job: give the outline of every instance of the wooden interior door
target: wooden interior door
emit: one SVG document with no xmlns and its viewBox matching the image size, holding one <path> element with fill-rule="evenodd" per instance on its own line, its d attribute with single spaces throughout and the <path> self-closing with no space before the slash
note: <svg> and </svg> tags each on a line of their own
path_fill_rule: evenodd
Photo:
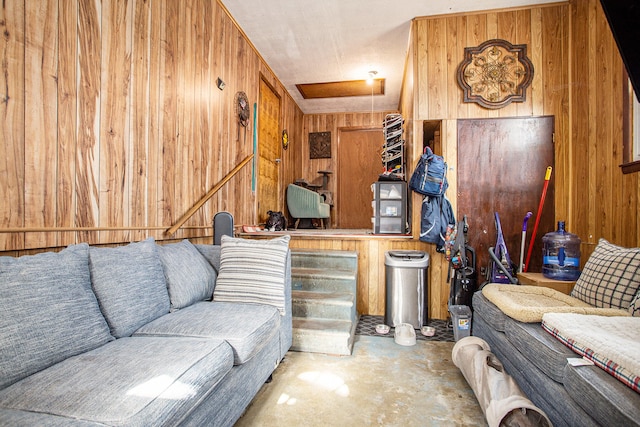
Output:
<svg viewBox="0 0 640 427">
<path fill-rule="evenodd" d="M 278 211 L 283 210 L 281 206 L 279 178 L 279 167 L 281 160 L 280 115 L 280 98 L 266 82 L 261 79 L 258 112 L 258 162 L 257 167 L 258 171 L 257 190 L 258 222 L 263 223 L 268 219 L 267 210 Z"/>
<path fill-rule="evenodd" d="M 379 175 L 383 169 L 380 154 L 384 140 L 383 133 L 381 127 L 371 129 L 340 129 L 338 155 L 338 191 L 335 209 L 337 227 L 344 229 L 367 229 L 372 227 L 371 219 L 373 215 L 373 211 L 371 203 L 373 199 L 373 194 L 371 190 L 371 184 L 377 181 Z"/>
<path fill-rule="evenodd" d="M 550 116 L 543 117 L 458 120 L 458 137 L 457 204 L 456 220 L 461 221 L 464 215 L 468 215 L 469 231 L 468 236 L 470 245 L 476 250 L 477 256 L 476 272 L 480 273 L 480 268 L 487 267 L 489 261 L 488 248 L 496 245 L 497 236 L 493 212 L 498 212 L 503 233 L 509 255 L 513 263 L 519 264 L 523 220 L 529 210 L 534 214 L 529 220 L 524 256 L 526 257 L 542 192 L 546 168 L 554 165 L 554 151 L 553 140 L 554 118 Z M 554 216 L 554 179 L 552 174 L 545 200 L 528 271 L 540 273 L 542 264 L 542 238 L 546 232 L 555 231 Z M 479 277 L 478 284 L 483 280 Z"/>
</svg>

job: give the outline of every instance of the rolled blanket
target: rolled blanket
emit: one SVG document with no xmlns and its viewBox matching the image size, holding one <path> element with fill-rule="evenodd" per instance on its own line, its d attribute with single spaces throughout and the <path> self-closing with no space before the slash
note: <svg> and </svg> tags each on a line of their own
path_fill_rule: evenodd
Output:
<svg viewBox="0 0 640 427">
<path fill-rule="evenodd" d="M 483 295 L 500 309 L 506 315 L 521 322 L 530 323 L 538 323 L 542 321 L 542 316 L 546 313 L 567 313 L 588 314 L 606 316 L 630 316 L 627 310 L 608 308 L 596 308 L 580 300 L 550 288 L 535 286 L 495 284 L 487 284 L 482 289 Z"/>
</svg>

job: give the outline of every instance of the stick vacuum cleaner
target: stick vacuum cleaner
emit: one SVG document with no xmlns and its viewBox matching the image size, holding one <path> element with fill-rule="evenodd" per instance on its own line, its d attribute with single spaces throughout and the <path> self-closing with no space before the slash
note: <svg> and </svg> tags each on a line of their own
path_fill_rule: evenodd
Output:
<svg viewBox="0 0 640 427">
<path fill-rule="evenodd" d="M 489 251 L 491 268 L 489 269 L 490 275 L 488 282 L 493 283 L 516 284 L 518 280 L 514 273 L 514 267 L 508 253 L 502 230 L 498 213 L 495 211 L 495 220 L 497 235 L 496 247 L 490 247 Z"/>
<path fill-rule="evenodd" d="M 450 287 L 449 306 L 454 305 L 465 305 L 471 307 L 473 294 L 476 290 L 476 273 L 475 271 L 476 257 L 475 249 L 469 246 L 467 237 L 468 229 L 467 217 L 465 215 L 462 223 L 458 223 L 458 229 L 461 225 L 464 233 L 458 233 L 452 252 L 453 255 L 450 262 L 449 274 L 451 282 Z"/>
</svg>

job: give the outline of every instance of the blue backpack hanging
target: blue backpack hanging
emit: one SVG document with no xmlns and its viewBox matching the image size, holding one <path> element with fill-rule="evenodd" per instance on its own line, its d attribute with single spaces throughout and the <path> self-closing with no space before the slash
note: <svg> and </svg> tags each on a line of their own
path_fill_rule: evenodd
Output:
<svg viewBox="0 0 640 427">
<path fill-rule="evenodd" d="M 430 147 L 426 146 L 424 154 L 422 154 L 410 179 L 409 184 L 409 188 L 418 193 L 427 196 L 439 196 L 443 195 L 448 187 L 448 183 L 446 177 L 447 165 L 442 156 L 434 154 Z"/>
<path fill-rule="evenodd" d="M 424 242 L 436 244 L 436 250 L 440 252 L 444 251 L 445 241 L 448 227 L 454 228 L 456 223 L 455 216 L 451 204 L 445 195 L 439 196 L 428 196 L 424 197 L 421 212 L 421 227 L 419 240 Z"/>
</svg>

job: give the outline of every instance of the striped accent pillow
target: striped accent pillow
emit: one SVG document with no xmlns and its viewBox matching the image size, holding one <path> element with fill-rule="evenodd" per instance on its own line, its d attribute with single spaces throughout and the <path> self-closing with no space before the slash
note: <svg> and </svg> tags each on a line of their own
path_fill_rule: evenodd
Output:
<svg viewBox="0 0 640 427">
<path fill-rule="evenodd" d="M 600 239 L 594 251 L 585 264 L 584 268 L 573 289 L 571 295 L 595 307 L 629 309 L 634 297 L 640 288 L 640 248 L 625 248 L 610 243 L 604 239 Z"/>
<path fill-rule="evenodd" d="M 268 240 L 252 240 L 222 236 L 221 244 L 220 267 L 212 301 L 237 302 L 267 304 L 277 307 L 281 314 L 285 315 L 285 268 L 290 236 L 287 235 Z"/>
</svg>

